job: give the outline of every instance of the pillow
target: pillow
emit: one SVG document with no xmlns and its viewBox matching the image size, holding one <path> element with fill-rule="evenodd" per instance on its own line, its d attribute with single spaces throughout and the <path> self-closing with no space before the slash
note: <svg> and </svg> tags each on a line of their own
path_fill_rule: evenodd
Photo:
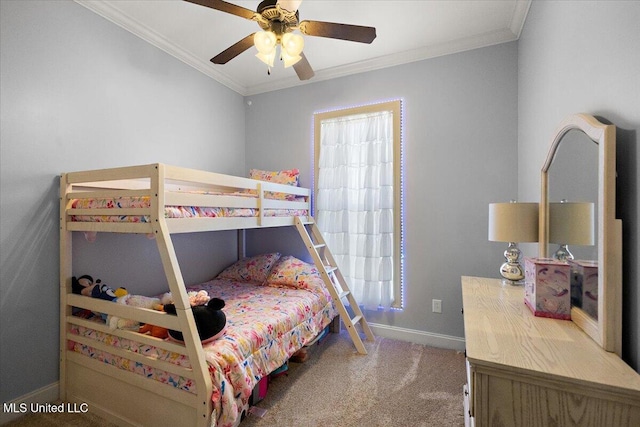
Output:
<svg viewBox="0 0 640 427">
<path fill-rule="evenodd" d="M 319 273 L 315 266 L 289 255 L 281 257 L 272 270 L 267 279 L 267 284 L 272 285 L 280 285 L 301 288 L 309 288 L 311 284 L 319 279 L 323 283 Z"/>
<path fill-rule="evenodd" d="M 295 186 L 299 186 L 299 169 L 294 169 L 278 171 L 267 171 L 256 169 L 250 169 L 249 177 L 252 179 L 280 184 Z M 284 200 L 294 200 L 296 196 L 291 194 L 278 193 L 272 192 L 266 192 L 265 196 L 269 198 Z"/>
<path fill-rule="evenodd" d="M 317 269 L 315 266 L 300 260 L 292 256 L 283 256 L 276 264 L 273 268 L 266 282 L 267 286 L 281 286 L 307 290 L 319 295 L 324 295 L 325 301 L 331 301 L 331 295 Z"/>
<path fill-rule="evenodd" d="M 250 178 L 253 179 L 270 182 L 295 186 L 299 186 L 299 169 L 294 169 L 278 171 L 267 171 L 256 169 L 250 169 Z"/>
<path fill-rule="evenodd" d="M 280 258 L 281 253 L 273 253 L 263 254 L 247 258 L 240 260 L 223 270 L 216 278 L 232 280 L 242 282 L 247 282 L 259 284 L 264 284 L 272 268 L 276 262 Z"/>
</svg>

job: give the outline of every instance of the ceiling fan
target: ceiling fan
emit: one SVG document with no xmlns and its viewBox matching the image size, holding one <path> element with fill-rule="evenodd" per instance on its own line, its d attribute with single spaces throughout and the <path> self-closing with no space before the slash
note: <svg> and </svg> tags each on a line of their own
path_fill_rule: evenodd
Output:
<svg viewBox="0 0 640 427">
<path fill-rule="evenodd" d="M 302 51 L 304 44 L 302 36 L 292 33 L 298 29 L 303 35 L 331 38 L 364 43 L 371 43 L 376 37 L 376 29 L 372 27 L 309 20 L 299 21 L 298 7 L 303 0 L 264 0 L 258 5 L 256 12 L 222 0 L 185 0 L 185 1 L 229 13 L 250 20 L 256 21 L 263 30 L 251 34 L 234 44 L 211 59 L 214 64 L 224 64 L 255 45 L 258 50 L 257 57 L 272 68 L 277 46 L 281 46 L 281 57 L 286 68 L 292 65 L 300 80 L 307 80 L 314 76 L 314 71 Z"/>
</svg>

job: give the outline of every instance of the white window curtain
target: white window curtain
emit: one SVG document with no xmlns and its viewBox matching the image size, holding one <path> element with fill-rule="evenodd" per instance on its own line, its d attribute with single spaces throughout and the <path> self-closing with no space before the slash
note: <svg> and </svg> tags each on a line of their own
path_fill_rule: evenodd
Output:
<svg viewBox="0 0 640 427">
<path fill-rule="evenodd" d="M 356 300 L 367 309 L 389 309 L 393 301 L 394 194 L 393 157 L 393 114 L 390 110 L 323 120 L 321 124 L 321 141 L 318 165 L 317 223 L 332 253 Z"/>
</svg>

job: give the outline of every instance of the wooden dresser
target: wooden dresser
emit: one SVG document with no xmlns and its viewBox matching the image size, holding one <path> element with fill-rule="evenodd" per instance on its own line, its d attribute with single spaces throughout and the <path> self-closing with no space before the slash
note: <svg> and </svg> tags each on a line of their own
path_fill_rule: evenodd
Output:
<svg viewBox="0 0 640 427">
<path fill-rule="evenodd" d="M 606 352 L 571 321 L 535 317 L 525 305 L 522 287 L 505 286 L 497 279 L 462 277 L 463 308 L 466 342 L 467 380 L 465 387 L 465 425 L 478 427 L 557 426 L 603 427 L 640 426 L 640 376 L 613 353 Z"/>
</svg>

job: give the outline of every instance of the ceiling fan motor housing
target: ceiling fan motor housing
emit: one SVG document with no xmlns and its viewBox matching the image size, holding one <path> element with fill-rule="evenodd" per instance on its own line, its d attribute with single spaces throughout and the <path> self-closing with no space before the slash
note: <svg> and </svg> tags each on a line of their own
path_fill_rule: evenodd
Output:
<svg viewBox="0 0 640 427">
<path fill-rule="evenodd" d="M 265 22 L 259 21 L 258 22 L 261 28 L 266 31 L 273 31 L 278 37 L 287 32 L 291 31 L 290 27 L 296 27 L 299 22 L 299 13 L 291 14 L 285 14 L 280 12 L 276 6 L 278 0 L 264 0 L 257 6 L 257 12 L 264 18 Z"/>
</svg>

